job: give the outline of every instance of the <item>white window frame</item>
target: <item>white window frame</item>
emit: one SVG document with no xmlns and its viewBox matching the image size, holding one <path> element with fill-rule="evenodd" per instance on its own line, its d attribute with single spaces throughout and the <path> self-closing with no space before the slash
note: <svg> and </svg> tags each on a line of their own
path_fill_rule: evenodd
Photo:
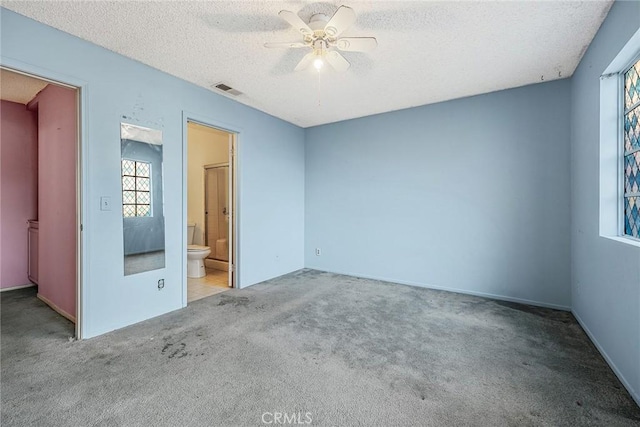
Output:
<svg viewBox="0 0 640 427">
<path fill-rule="evenodd" d="M 600 76 L 600 225 L 600 236 L 614 240 L 634 246 L 640 247 L 640 240 L 624 234 L 624 136 L 623 132 L 624 94 L 624 74 L 640 55 L 640 28 L 631 38 Z"/>
<path fill-rule="evenodd" d="M 640 238 L 625 234 L 625 209 L 626 203 L 625 198 L 625 171 L 624 160 L 625 156 L 624 129 L 625 104 L 624 99 L 624 76 L 628 70 L 640 60 L 640 48 L 639 48 L 636 55 L 624 68 L 619 74 L 619 92 L 620 96 L 619 107 L 619 115 L 620 127 L 619 135 L 620 161 L 620 184 L 620 201 L 619 230 L 620 236 L 640 242 Z"/>
<path fill-rule="evenodd" d="M 132 190 L 136 193 L 141 192 L 149 192 L 149 204 L 137 203 L 137 194 L 134 196 L 136 203 L 130 204 L 124 203 L 124 191 L 133 191 L 131 190 L 125 190 L 123 186 L 124 171 L 121 168 L 121 190 L 123 202 L 122 201 L 123 209 L 125 205 L 135 205 L 136 214 L 131 216 L 122 216 L 125 218 L 153 218 L 153 209 L 152 184 L 153 186 L 152 177 L 152 163 L 148 161 L 129 158 L 123 158 L 122 160 L 130 161 L 135 163 L 144 163 L 148 165 L 149 169 L 149 191 L 137 190 L 138 189 Z M 149 206 L 149 215 L 137 215 L 137 205 Z M 126 175 L 135 179 L 138 178 L 137 173 L 137 164 L 135 167 L 136 171 L 134 176 Z"/>
</svg>

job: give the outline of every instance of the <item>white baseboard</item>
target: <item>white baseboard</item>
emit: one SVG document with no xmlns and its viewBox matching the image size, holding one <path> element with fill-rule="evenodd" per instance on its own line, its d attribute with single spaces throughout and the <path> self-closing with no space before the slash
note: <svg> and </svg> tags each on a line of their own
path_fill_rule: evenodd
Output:
<svg viewBox="0 0 640 427">
<path fill-rule="evenodd" d="M 1 292 L 11 291 L 14 290 L 27 288 L 37 286 L 36 284 L 30 283 L 28 284 L 22 285 L 4 288 L 1 288 L 0 291 Z"/>
<path fill-rule="evenodd" d="M 576 312 L 572 310 L 573 315 L 592 342 L 616 375 L 623 385 L 627 390 L 638 406 L 640 406 L 640 394 L 634 390 L 624 376 L 620 371 L 604 349 L 600 344 L 593 334 L 589 329 L 584 322 Z"/>
<path fill-rule="evenodd" d="M 45 297 L 38 293 L 37 298 L 41 300 L 55 311 L 75 324 L 76 322 L 76 318 L 59 307 L 54 303 Z"/>
<path fill-rule="evenodd" d="M 338 274 L 368 279 L 419 287 L 424 288 L 451 292 L 482 297 L 529 305 L 566 311 L 571 311 L 571 307 L 562 305 L 512 297 L 507 296 L 460 289 L 447 287 L 437 286 L 421 283 L 374 276 L 350 273 L 348 272 L 332 271 L 311 267 L 307 268 Z"/>
</svg>

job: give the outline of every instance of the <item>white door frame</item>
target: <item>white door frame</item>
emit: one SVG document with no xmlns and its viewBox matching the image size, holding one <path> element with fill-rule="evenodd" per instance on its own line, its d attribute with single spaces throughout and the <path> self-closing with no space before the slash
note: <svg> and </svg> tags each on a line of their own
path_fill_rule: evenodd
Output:
<svg viewBox="0 0 640 427">
<path fill-rule="evenodd" d="M 230 205 L 231 226 L 232 230 L 229 234 L 229 243 L 231 250 L 229 261 L 229 270 L 230 286 L 234 288 L 240 288 L 239 237 L 240 232 L 239 225 L 239 171 L 240 156 L 238 148 L 241 131 L 241 127 L 225 123 L 200 114 L 183 111 L 183 184 L 182 231 L 183 236 L 182 247 L 183 260 L 182 265 L 182 306 L 187 307 L 187 204 L 187 184 L 188 162 L 187 152 L 188 146 L 188 122 L 194 123 L 213 128 L 228 133 L 230 140 L 229 164 L 230 168 L 230 177 L 229 181 L 232 201 Z"/>
<path fill-rule="evenodd" d="M 75 339 L 83 339 L 83 328 L 85 317 L 83 284 L 88 283 L 89 271 L 83 260 L 88 259 L 88 239 L 83 230 L 83 220 L 88 217 L 87 197 L 83 197 L 88 193 L 87 165 L 88 161 L 88 136 L 87 115 L 85 111 L 88 93 L 88 83 L 75 77 L 50 70 L 2 56 L 0 56 L 0 68 L 49 82 L 57 85 L 71 88 L 76 90 L 77 102 L 76 108 L 77 120 L 76 165 L 76 287 Z"/>
</svg>

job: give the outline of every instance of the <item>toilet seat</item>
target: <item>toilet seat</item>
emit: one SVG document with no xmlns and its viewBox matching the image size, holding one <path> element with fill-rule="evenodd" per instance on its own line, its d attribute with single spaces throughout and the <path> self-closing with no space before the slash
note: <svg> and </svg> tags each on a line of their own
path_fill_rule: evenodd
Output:
<svg viewBox="0 0 640 427">
<path fill-rule="evenodd" d="M 210 247 L 206 246 L 198 245 L 188 245 L 187 247 L 188 251 L 203 251 L 210 250 Z"/>
</svg>

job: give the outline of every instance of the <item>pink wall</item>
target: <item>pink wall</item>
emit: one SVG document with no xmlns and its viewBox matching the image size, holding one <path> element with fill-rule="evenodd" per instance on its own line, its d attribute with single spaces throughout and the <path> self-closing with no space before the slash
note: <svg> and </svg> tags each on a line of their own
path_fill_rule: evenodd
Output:
<svg viewBox="0 0 640 427">
<path fill-rule="evenodd" d="M 77 130 L 76 95 L 75 90 L 49 85 L 34 99 L 38 109 L 38 161 L 39 165 L 38 186 L 39 252 L 38 293 L 67 313 L 75 317 L 76 313 L 76 145 Z"/>
<path fill-rule="evenodd" d="M 25 105 L 1 100 L 0 105 L 0 264 L 0 289 L 28 284 L 27 220 L 37 218 L 37 181 L 38 177 L 37 162 L 37 147 L 38 143 L 37 116 L 34 112 L 27 110 Z"/>
</svg>

